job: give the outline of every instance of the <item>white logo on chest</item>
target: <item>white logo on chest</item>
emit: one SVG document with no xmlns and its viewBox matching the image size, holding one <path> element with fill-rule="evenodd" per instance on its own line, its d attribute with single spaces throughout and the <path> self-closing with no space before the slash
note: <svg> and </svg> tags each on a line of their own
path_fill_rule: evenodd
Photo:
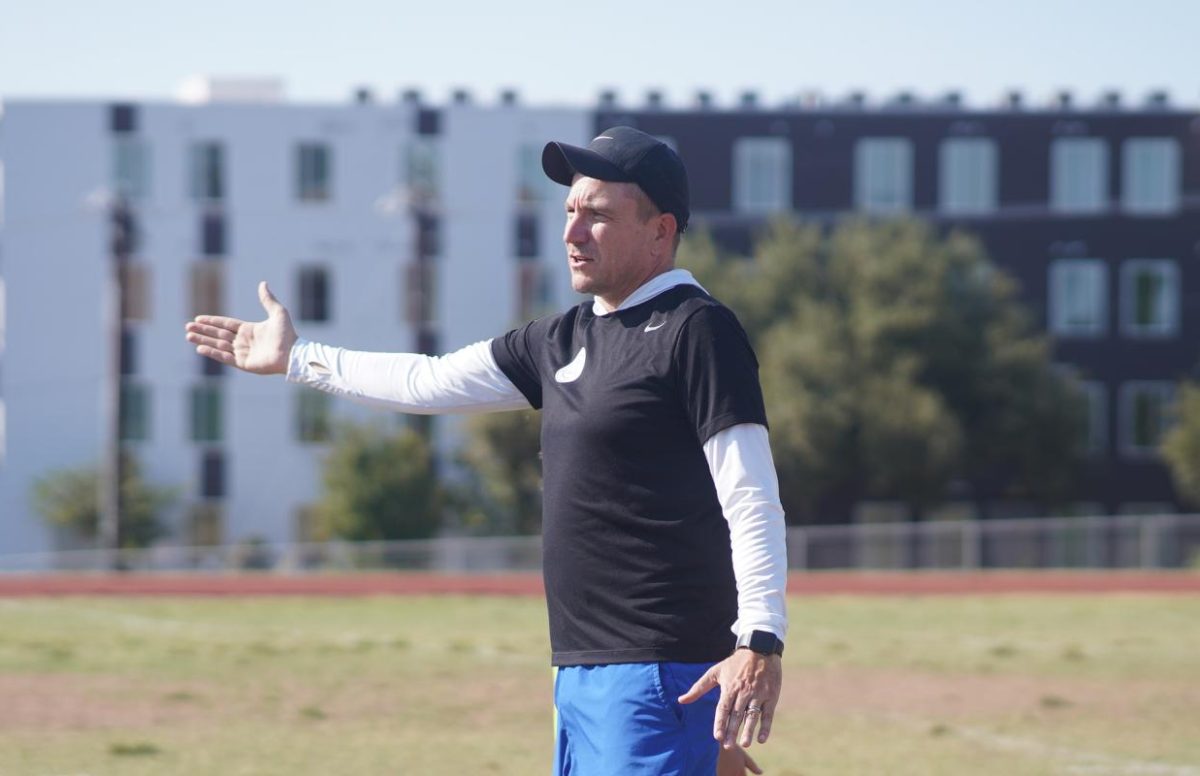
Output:
<svg viewBox="0 0 1200 776">
<path fill-rule="evenodd" d="M 579 352 L 569 364 L 557 370 L 554 376 L 555 380 L 560 383 L 569 383 L 578 379 L 581 375 L 585 365 L 586 359 L 586 348 L 581 348 Z"/>
</svg>

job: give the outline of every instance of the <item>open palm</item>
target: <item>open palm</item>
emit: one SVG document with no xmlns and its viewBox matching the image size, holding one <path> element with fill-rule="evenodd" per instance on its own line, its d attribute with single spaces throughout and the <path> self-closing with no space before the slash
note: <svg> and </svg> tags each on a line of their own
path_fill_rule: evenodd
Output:
<svg viewBox="0 0 1200 776">
<path fill-rule="evenodd" d="M 272 295 L 265 281 L 258 285 L 259 298 L 267 314 L 267 319 L 259 322 L 249 322 L 223 316 L 201 315 L 185 325 L 187 341 L 195 345 L 198 353 L 227 365 L 258 374 L 283 374 L 287 372 L 288 356 L 297 336 L 287 309 Z"/>
</svg>

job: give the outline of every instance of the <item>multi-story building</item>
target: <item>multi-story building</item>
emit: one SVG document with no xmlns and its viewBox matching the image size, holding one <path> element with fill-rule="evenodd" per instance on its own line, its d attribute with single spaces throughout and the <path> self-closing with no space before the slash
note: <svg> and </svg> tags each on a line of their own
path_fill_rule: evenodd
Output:
<svg viewBox="0 0 1200 776">
<path fill-rule="evenodd" d="M 884 105 L 868 106 L 860 94 L 842 102 L 761 108 L 750 93 L 736 110 L 715 110 L 703 94 L 692 109 L 665 109 L 656 96 L 639 109 L 622 108 L 609 96 L 597 114 L 594 129 L 627 123 L 671 141 L 688 164 L 696 221 L 707 224 L 718 242 L 734 250 L 749 250 L 752 235 L 771 215 L 789 212 L 808 220 L 829 221 L 853 212 L 880 217 L 911 215 L 943 228 L 962 227 L 979 236 L 994 261 L 1017 280 L 1023 301 L 1036 313 L 1053 340 L 1055 359 L 1076 369 L 1088 396 L 1090 461 L 1079 487 L 1077 512 L 1173 511 L 1179 507 L 1165 468 L 1155 451 L 1164 429 L 1176 382 L 1192 373 L 1200 357 L 1200 112 L 1172 108 L 1163 94 L 1152 94 L 1143 105 L 1125 107 L 1114 93 L 1094 105 L 1078 105 L 1065 93 L 1045 107 L 1029 107 L 1014 93 L 999 108 L 967 110 L 956 95 L 928 104 L 905 94 Z M 1018 514 L 1029 505 L 998 505 L 999 513 Z"/>
<path fill-rule="evenodd" d="M 32 512 L 32 483 L 54 470 L 98 465 L 108 449 L 105 390 L 119 381 L 119 443 L 135 453 L 148 480 L 180 488 L 169 522 L 173 541 L 207 543 L 258 537 L 281 542 L 305 537 L 308 509 L 319 491 L 319 464 L 334 417 L 362 419 L 371 411 L 277 379 L 255 378 L 198 356 L 183 341 L 183 324 L 203 311 L 260 320 L 256 284 L 265 279 L 290 309 L 302 336 L 358 349 L 440 351 L 500 333 L 522 318 L 574 300 L 559 246 L 561 199 L 540 173 L 540 148 L 548 136 L 584 143 L 591 123 L 585 111 L 521 107 L 507 94 L 496 105 L 478 106 L 462 93 L 449 106 L 427 107 L 414 92 L 391 104 L 376 104 L 364 93 L 345 106 L 284 104 L 275 85 L 235 83 L 209 89 L 201 103 L 122 103 L 22 100 L 7 101 L 0 116 L 0 289 L 0 553 L 36 552 L 65 544 Z M 108 328 L 106 283 L 116 275 L 121 291 L 119 330 Z M 452 422 L 433 428 L 443 450 L 453 446 Z"/>
<path fill-rule="evenodd" d="M 607 95 L 595 109 L 521 106 L 511 93 L 483 106 L 460 92 L 446 105 L 428 106 L 413 91 L 386 105 L 361 94 L 345 105 L 286 104 L 275 84 L 212 83 L 183 102 L 8 101 L 0 117 L 0 553 L 32 552 L 63 545 L 32 512 L 33 481 L 57 469 L 98 464 L 109 448 L 105 390 L 120 382 L 120 442 L 136 453 L 149 480 L 181 489 L 169 523 L 178 542 L 303 539 L 333 418 L 363 419 L 370 411 L 307 389 L 238 373 L 196 356 L 183 341 L 183 323 L 200 311 L 261 318 L 254 286 L 265 278 L 292 312 L 302 336 L 358 349 L 446 351 L 495 334 L 540 312 L 574 303 L 561 247 L 562 195 L 540 172 L 540 148 L 548 138 L 584 143 L 599 129 L 623 122 L 670 139 L 689 165 L 694 219 L 731 250 L 748 250 L 753 231 L 776 212 L 829 222 L 848 213 L 910 214 L 943 227 L 962 226 L 979 235 L 993 259 L 1018 280 L 1023 297 L 1054 339 L 1056 359 L 1077 369 L 1088 390 L 1092 457 L 1076 509 L 1091 512 L 1174 510 L 1179 506 L 1155 449 L 1176 381 L 1196 367 L 1200 325 L 1200 145 L 1200 113 L 1171 108 L 1161 96 L 1132 108 L 1109 96 L 1101 105 L 1029 107 L 1015 98 L 997 109 L 967 109 L 954 97 L 931 105 L 906 97 L 879 106 L 860 99 L 765 108 L 748 96 L 735 108 L 717 108 L 703 95 L 694 108 L 669 110 L 656 95 L 642 107 L 624 108 Z M 116 275 L 123 299 L 116 331 L 109 334 L 106 285 Z M 431 428 L 441 451 L 451 455 L 457 431 L 452 418 Z"/>
</svg>

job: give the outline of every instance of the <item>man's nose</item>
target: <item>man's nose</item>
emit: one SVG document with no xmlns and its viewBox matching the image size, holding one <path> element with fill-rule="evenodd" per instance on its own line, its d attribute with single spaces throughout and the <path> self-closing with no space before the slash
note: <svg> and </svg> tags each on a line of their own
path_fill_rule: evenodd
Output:
<svg viewBox="0 0 1200 776">
<path fill-rule="evenodd" d="M 564 242 L 568 244 L 580 244 L 587 241 L 587 233 L 586 229 L 577 215 L 572 214 L 567 216 L 564 231 Z"/>
</svg>

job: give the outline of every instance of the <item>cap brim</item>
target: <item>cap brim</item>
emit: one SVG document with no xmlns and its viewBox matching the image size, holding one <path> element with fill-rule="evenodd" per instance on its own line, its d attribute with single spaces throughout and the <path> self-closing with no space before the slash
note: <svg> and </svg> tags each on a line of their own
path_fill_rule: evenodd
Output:
<svg viewBox="0 0 1200 776">
<path fill-rule="evenodd" d="M 587 149 L 558 142 L 549 142 L 544 148 L 542 156 L 543 170 L 550 179 L 565 186 L 570 186 L 575 175 L 579 174 L 601 180 L 621 182 L 632 182 L 633 180 L 617 166 L 598 154 Z"/>
</svg>

